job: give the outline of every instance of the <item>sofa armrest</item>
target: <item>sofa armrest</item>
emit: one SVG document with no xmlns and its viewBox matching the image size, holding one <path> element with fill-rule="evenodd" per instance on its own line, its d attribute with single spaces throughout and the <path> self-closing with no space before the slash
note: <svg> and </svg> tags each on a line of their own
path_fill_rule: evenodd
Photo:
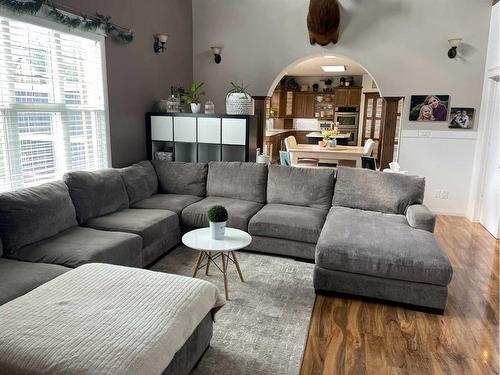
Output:
<svg viewBox="0 0 500 375">
<path fill-rule="evenodd" d="M 416 204 L 408 207 L 406 211 L 406 217 L 408 222 L 410 226 L 415 228 L 425 230 L 430 232 L 434 232 L 434 230 L 436 219 L 434 214 L 425 206 L 420 204 Z"/>
</svg>

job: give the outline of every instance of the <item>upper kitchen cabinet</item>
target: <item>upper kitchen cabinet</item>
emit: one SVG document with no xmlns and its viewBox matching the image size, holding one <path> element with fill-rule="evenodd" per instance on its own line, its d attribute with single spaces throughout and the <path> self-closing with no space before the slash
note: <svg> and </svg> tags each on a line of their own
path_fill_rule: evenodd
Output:
<svg viewBox="0 0 500 375">
<path fill-rule="evenodd" d="M 287 91 L 275 90 L 271 99 L 271 108 L 274 113 L 273 117 L 280 118 L 293 118 L 294 114 L 294 91 Z"/>
<path fill-rule="evenodd" d="M 335 107 L 359 107 L 361 102 L 361 87 L 340 87 L 335 89 Z"/>
<path fill-rule="evenodd" d="M 315 93 L 308 93 L 298 92 L 294 94 L 294 118 L 315 118 Z"/>
</svg>

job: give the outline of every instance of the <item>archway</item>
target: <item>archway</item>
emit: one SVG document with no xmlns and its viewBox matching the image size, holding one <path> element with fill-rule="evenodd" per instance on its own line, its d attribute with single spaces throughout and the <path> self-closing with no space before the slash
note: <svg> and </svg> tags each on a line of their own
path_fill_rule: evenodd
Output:
<svg viewBox="0 0 500 375">
<path fill-rule="evenodd" d="M 345 56 L 326 52 L 306 56 L 296 60 L 282 69 L 270 85 L 267 93 L 265 138 L 264 149 L 276 160 L 278 156 L 278 151 L 283 149 L 284 139 L 289 135 L 295 135 L 299 143 L 313 143 L 319 140 L 310 133 L 306 134 L 308 130 L 320 131 L 322 127 L 327 127 L 329 122 L 339 125 L 339 130 L 351 135 L 347 145 L 352 146 L 362 146 L 369 137 L 375 141 L 374 156 L 377 161 L 382 162 L 381 166 L 385 168 L 390 161 L 397 160 L 397 148 L 399 141 L 399 133 L 402 108 L 402 98 L 385 98 L 375 78 L 362 64 Z M 320 111 L 322 97 L 329 98 L 334 97 L 333 112 Z M 326 91 L 319 89 L 316 83 L 313 91 L 311 88 L 313 80 L 330 82 Z M 298 82 L 295 88 L 285 87 L 282 80 L 286 77 Z M 351 79 L 350 85 L 344 83 L 339 77 Z M 285 113 L 279 110 L 282 106 L 287 109 Z"/>
</svg>

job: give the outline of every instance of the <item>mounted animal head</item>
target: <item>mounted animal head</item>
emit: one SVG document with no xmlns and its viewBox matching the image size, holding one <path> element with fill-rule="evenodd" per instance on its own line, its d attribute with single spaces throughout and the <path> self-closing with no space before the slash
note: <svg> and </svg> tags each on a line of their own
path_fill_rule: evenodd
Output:
<svg viewBox="0 0 500 375">
<path fill-rule="evenodd" d="M 339 4 L 337 0 L 310 0 L 308 16 L 307 17 L 307 27 L 308 25 L 310 43 L 313 44 L 317 43 L 322 46 L 326 46 L 330 43 L 336 44 L 339 36 L 340 12 Z"/>
</svg>

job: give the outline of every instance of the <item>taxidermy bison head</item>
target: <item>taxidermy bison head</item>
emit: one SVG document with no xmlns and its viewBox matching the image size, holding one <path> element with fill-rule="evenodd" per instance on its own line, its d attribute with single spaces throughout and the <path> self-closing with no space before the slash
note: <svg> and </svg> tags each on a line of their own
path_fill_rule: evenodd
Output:
<svg viewBox="0 0 500 375">
<path fill-rule="evenodd" d="M 308 16 L 307 17 L 307 27 L 308 25 L 310 43 L 313 44 L 317 43 L 322 46 L 326 46 L 330 43 L 336 43 L 338 40 L 338 31 L 340 20 L 340 12 L 338 2 L 337 0 L 310 0 Z"/>
</svg>

